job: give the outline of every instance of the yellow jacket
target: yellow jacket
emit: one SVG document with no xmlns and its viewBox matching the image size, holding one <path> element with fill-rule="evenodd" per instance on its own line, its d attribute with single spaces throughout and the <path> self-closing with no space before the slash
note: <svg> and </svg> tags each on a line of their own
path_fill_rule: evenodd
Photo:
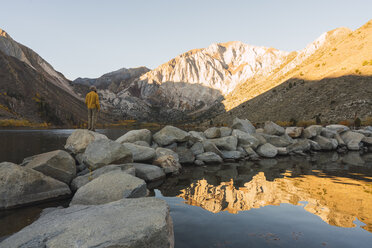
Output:
<svg viewBox="0 0 372 248">
<path fill-rule="evenodd" d="M 98 94 L 94 91 L 92 91 L 87 94 L 85 99 L 85 103 L 89 109 L 95 109 L 95 108 L 99 110 L 100 108 L 99 99 Z"/>
</svg>

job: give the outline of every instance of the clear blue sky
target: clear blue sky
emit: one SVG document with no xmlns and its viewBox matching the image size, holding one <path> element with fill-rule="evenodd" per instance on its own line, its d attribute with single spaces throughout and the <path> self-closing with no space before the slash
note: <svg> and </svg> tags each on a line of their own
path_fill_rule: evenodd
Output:
<svg viewBox="0 0 372 248">
<path fill-rule="evenodd" d="M 251 0 L 131 0 L 107 0 L 103 1 L 89 0 L 52 0 L 1 0 L 0 27 L 5 30 L 17 41 L 33 49 L 69 79 L 79 77 L 97 77 L 105 73 L 124 67 L 128 68 L 142 66 L 153 68 L 190 49 L 206 47 L 212 43 L 237 40 L 254 45 L 274 47 L 278 49 L 289 51 L 302 49 L 322 33 L 341 26 L 356 29 L 372 18 L 372 0 Z"/>
</svg>

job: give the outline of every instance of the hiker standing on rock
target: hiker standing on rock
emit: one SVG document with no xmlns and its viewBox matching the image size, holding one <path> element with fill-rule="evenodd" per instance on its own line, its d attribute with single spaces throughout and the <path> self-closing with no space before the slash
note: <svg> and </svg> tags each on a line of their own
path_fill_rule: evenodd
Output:
<svg viewBox="0 0 372 248">
<path fill-rule="evenodd" d="M 95 127 L 97 118 L 97 112 L 100 110 L 99 97 L 97 93 L 97 90 L 95 86 L 91 86 L 90 88 L 90 92 L 86 95 L 85 102 L 86 106 L 87 104 L 88 112 L 88 130 L 95 131 Z"/>
</svg>

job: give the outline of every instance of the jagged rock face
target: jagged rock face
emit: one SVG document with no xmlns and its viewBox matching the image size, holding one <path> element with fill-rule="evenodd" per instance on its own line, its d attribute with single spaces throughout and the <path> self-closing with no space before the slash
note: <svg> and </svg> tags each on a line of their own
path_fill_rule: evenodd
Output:
<svg viewBox="0 0 372 248">
<path fill-rule="evenodd" d="M 145 118 L 166 118 L 172 120 L 182 117 L 193 119 L 200 118 L 207 118 L 230 109 L 250 98 L 258 95 L 272 87 L 269 82 L 279 82 L 290 72 L 300 66 L 312 56 L 320 50 L 332 49 L 336 42 L 349 34 L 351 30 L 343 27 L 323 34 L 317 39 L 302 50 L 290 53 L 272 48 L 253 46 L 237 41 L 225 43 L 213 44 L 206 48 L 192 50 L 178 56 L 155 69 L 148 72 L 141 76 L 127 87 L 113 94 L 110 90 L 100 91 L 105 109 L 111 109 L 118 114 L 139 117 L 144 113 Z M 241 86 L 255 92 L 247 94 L 239 94 Z"/>
<path fill-rule="evenodd" d="M 220 112 L 224 109 L 221 103 L 225 95 L 231 92 L 240 83 L 258 75 L 264 75 L 284 62 L 289 53 L 270 48 L 252 46 L 239 42 L 232 42 L 228 43 L 214 44 L 204 49 L 193 50 L 178 56 L 170 61 L 143 75 L 129 87 L 114 95 L 107 91 L 101 92 L 104 98 L 104 102 L 116 109 L 120 108 L 122 112 L 128 113 L 133 107 L 135 112 L 139 111 L 144 112 L 148 115 L 154 114 L 154 108 L 160 111 L 160 116 L 179 116 L 183 114 L 189 116 L 208 115 L 208 112 Z"/>
<path fill-rule="evenodd" d="M 147 73 L 139 79 L 142 81 L 146 81 L 150 84 L 159 84 L 163 88 L 167 88 L 162 85 L 168 82 L 177 83 L 199 84 L 205 87 L 218 90 L 222 96 L 233 90 L 237 84 L 258 74 L 264 74 L 272 70 L 283 62 L 289 53 L 270 48 L 253 46 L 237 41 L 227 43 L 213 44 L 204 49 L 193 50 L 178 56 L 167 63 Z"/>
</svg>

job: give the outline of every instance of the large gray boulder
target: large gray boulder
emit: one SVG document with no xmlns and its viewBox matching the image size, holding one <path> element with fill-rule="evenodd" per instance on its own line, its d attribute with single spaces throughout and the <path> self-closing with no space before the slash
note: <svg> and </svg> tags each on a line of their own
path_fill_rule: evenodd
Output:
<svg viewBox="0 0 372 248">
<path fill-rule="evenodd" d="M 141 247 L 152 248 L 166 247 L 173 248 L 174 244 L 173 226 L 171 218 L 169 214 L 169 208 L 164 200 L 157 198 L 147 198 L 127 199 L 121 200 L 102 205 L 95 206 L 75 205 L 68 208 L 45 211 L 38 220 L 9 237 L 0 244 L 1 247 L 26 247 L 30 248 L 49 247 L 69 248 L 70 247 L 118 247 L 137 248 Z"/>
<path fill-rule="evenodd" d="M 80 176 L 76 177 L 71 183 L 71 189 L 74 191 L 88 183 L 94 179 L 106 173 L 113 171 L 122 171 L 133 176 L 135 176 L 135 168 L 132 166 L 128 164 L 123 164 L 121 165 L 108 165 L 93 171 L 90 173 Z"/>
<path fill-rule="evenodd" d="M 121 171 L 112 171 L 102 175 L 88 183 L 78 189 L 73 198 L 70 205 L 96 205 L 103 204 L 119 200 L 125 198 L 134 198 L 143 197 L 147 195 L 147 189 L 145 181 L 141 179 Z"/>
<path fill-rule="evenodd" d="M 240 119 L 236 117 L 233 121 L 233 123 L 231 127 L 233 129 L 237 129 L 248 133 L 251 134 L 256 132 L 256 130 L 255 128 L 249 120 L 245 119 Z"/>
<path fill-rule="evenodd" d="M 190 164 L 194 162 L 195 158 L 195 156 L 191 150 L 185 147 L 177 147 L 175 150 L 175 151 L 178 155 L 179 159 L 179 162 L 182 164 Z"/>
<path fill-rule="evenodd" d="M 341 135 L 340 135 L 349 150 L 359 150 L 360 148 L 360 144 L 362 140 L 365 136 L 362 134 L 355 132 L 351 131 L 348 131 L 341 133 Z"/>
<path fill-rule="evenodd" d="M 151 144 L 152 136 L 151 131 L 150 131 L 147 129 L 140 129 L 138 130 L 133 130 L 129 131 L 125 134 L 117 139 L 116 142 L 121 143 L 133 143 L 139 141 L 144 141 L 148 144 L 150 145 Z"/>
<path fill-rule="evenodd" d="M 188 140 L 190 135 L 186 132 L 178 128 L 171 126 L 168 125 L 163 128 L 159 131 L 153 135 L 153 138 L 156 143 L 162 146 L 170 145 L 171 144 L 175 142 L 183 142 Z"/>
<path fill-rule="evenodd" d="M 237 148 L 238 141 L 237 137 L 233 136 L 226 136 L 228 137 L 223 137 L 215 139 L 211 139 L 207 140 L 213 143 L 220 149 L 230 151 L 235 151 Z"/>
<path fill-rule="evenodd" d="M 232 132 L 232 136 L 233 136 L 237 137 L 238 141 L 238 145 L 242 146 L 244 145 L 248 145 L 255 149 L 260 145 L 260 141 L 250 134 L 247 133 L 237 129 L 234 129 Z"/>
<path fill-rule="evenodd" d="M 171 155 L 166 155 L 159 157 L 153 161 L 153 164 L 162 168 L 165 174 L 171 173 L 172 174 L 178 174 L 180 170 L 182 167 L 180 163 Z"/>
<path fill-rule="evenodd" d="M 223 162 L 222 158 L 218 155 L 212 152 L 207 152 L 200 154 L 196 156 L 196 159 L 203 162 L 208 164 L 209 163 L 221 163 Z"/>
<path fill-rule="evenodd" d="M 164 156 L 169 155 L 173 156 L 176 161 L 179 162 L 179 157 L 177 153 L 170 149 L 158 147 L 155 151 L 156 151 L 156 159 L 158 159 L 160 157 Z"/>
<path fill-rule="evenodd" d="M 333 142 L 332 143 L 331 139 L 318 135 L 319 136 L 316 136 L 313 140 L 318 143 L 322 150 L 332 150 L 334 149 Z"/>
<path fill-rule="evenodd" d="M 291 137 L 292 138 L 296 138 L 300 137 L 304 129 L 303 127 L 288 127 L 285 129 L 285 133 Z"/>
<path fill-rule="evenodd" d="M 135 162 L 139 162 L 152 161 L 154 158 L 155 160 L 156 154 L 155 149 L 148 147 L 138 145 L 131 143 L 122 143 L 123 146 L 127 149 L 131 151 L 133 157 L 133 161 Z"/>
<path fill-rule="evenodd" d="M 129 163 L 129 165 L 131 165 L 135 168 L 136 172 L 136 177 L 140 178 L 146 181 L 147 182 L 155 181 L 164 179 L 165 178 L 165 174 L 162 168 L 158 167 L 159 166 L 154 165 L 139 163 Z"/>
<path fill-rule="evenodd" d="M 259 146 L 256 151 L 260 156 L 268 158 L 271 158 L 276 156 L 278 152 L 276 147 L 269 143 L 266 143 L 266 144 Z"/>
<path fill-rule="evenodd" d="M 45 175 L 35 170 L 17 165 L 13 163 L 3 162 L 0 165 L 0 209 L 10 208 L 43 201 L 65 197 L 71 194 L 71 192 L 67 184 Z"/>
<path fill-rule="evenodd" d="M 266 121 L 264 127 L 264 133 L 271 135 L 283 135 L 285 133 L 285 129 L 282 127 L 271 121 Z"/>
<path fill-rule="evenodd" d="M 109 139 L 105 135 L 95 132 L 84 129 L 79 129 L 75 131 L 67 138 L 66 144 L 64 148 L 69 151 L 75 154 L 84 152 L 88 145 L 92 142 L 101 139 Z"/>
<path fill-rule="evenodd" d="M 27 164 L 25 166 L 28 168 L 36 170 L 46 175 L 54 178 L 67 184 L 70 184 L 71 180 L 76 176 L 76 168 L 75 161 L 70 154 L 65 151 L 61 150 L 56 150 L 31 157 Z"/>
<path fill-rule="evenodd" d="M 204 136 L 205 134 L 206 138 L 210 139 L 217 138 L 221 137 L 221 132 L 219 128 L 215 127 L 211 127 L 204 131 Z"/>
<path fill-rule="evenodd" d="M 109 164 L 122 164 L 134 161 L 133 160 L 132 152 L 121 144 L 117 142 L 106 139 L 100 139 L 90 143 L 86 149 L 84 153 L 83 158 L 84 163 L 88 166 L 93 170 Z"/>
<path fill-rule="evenodd" d="M 314 137 L 320 135 L 323 129 L 324 128 L 320 125 L 312 125 L 304 129 L 302 134 L 303 138 L 305 138 L 309 139 Z"/>
</svg>

